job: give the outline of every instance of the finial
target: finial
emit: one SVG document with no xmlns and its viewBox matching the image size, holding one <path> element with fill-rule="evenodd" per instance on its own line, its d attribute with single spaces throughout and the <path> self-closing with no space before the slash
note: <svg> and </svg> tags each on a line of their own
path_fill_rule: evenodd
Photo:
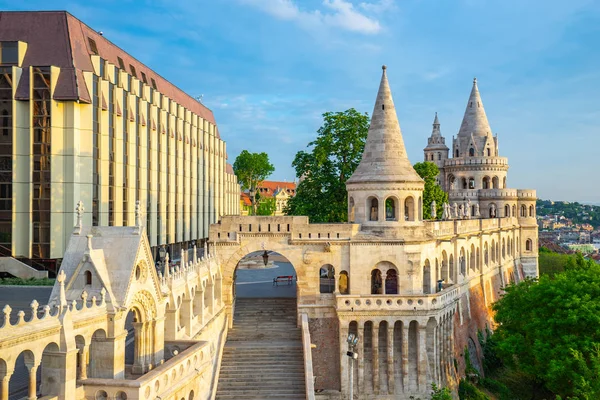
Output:
<svg viewBox="0 0 600 400">
<path fill-rule="evenodd" d="M 81 234 L 81 229 L 83 224 L 82 222 L 84 211 L 83 202 L 80 200 L 77 204 L 77 206 L 75 210 L 77 214 L 77 221 L 75 227 L 75 233 L 79 234 L 80 232 Z"/>
<path fill-rule="evenodd" d="M 68 305 L 67 303 L 65 289 L 65 285 L 66 275 L 64 271 L 65 270 L 61 270 L 57 276 L 56 279 L 60 286 L 59 297 L 59 306 L 62 308 Z"/>
<path fill-rule="evenodd" d="M 387 68 L 387 66 L 386 65 L 382 65 L 382 69 L 384 72 Z"/>
<path fill-rule="evenodd" d="M 91 234 L 89 234 L 85 237 L 87 237 L 87 253 L 89 254 L 90 251 L 93 250 L 92 245 L 92 241 L 93 235 Z"/>
<path fill-rule="evenodd" d="M 141 208 L 140 201 L 138 200 L 136 200 L 135 210 L 136 222 L 136 226 L 139 228 L 141 228 L 142 224 L 141 212 Z"/>
<path fill-rule="evenodd" d="M 477 84 L 477 79 L 478 78 L 474 77 L 473 82 L 473 84 Z"/>
</svg>

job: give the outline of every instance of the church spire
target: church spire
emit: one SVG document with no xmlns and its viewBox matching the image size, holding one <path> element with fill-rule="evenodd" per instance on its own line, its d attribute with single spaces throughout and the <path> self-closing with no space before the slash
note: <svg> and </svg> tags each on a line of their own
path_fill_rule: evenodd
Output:
<svg viewBox="0 0 600 400">
<path fill-rule="evenodd" d="M 413 168 L 407 156 L 405 147 L 386 73 L 386 66 L 384 65 L 378 93 L 361 161 L 348 183 L 363 182 L 399 182 L 403 181 L 414 182 L 421 182 L 422 180 Z"/>
<path fill-rule="evenodd" d="M 474 78 L 472 88 L 463 119 L 458 135 L 458 137 L 471 137 L 471 135 L 475 136 L 484 137 L 488 135 L 491 131 L 491 129 L 485 112 L 477 84 L 477 78 Z"/>
</svg>

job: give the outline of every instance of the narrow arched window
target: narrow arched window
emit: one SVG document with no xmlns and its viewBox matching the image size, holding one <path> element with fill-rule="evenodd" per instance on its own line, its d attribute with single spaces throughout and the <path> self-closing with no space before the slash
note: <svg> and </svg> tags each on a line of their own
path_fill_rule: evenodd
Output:
<svg viewBox="0 0 600 400">
<path fill-rule="evenodd" d="M 475 189 L 475 182 L 474 178 L 471 177 L 469 180 L 469 189 Z"/>
<path fill-rule="evenodd" d="M 335 286 L 335 274 L 334 267 L 329 264 L 325 264 L 320 269 L 320 293 L 333 293 Z"/>
<path fill-rule="evenodd" d="M 491 156 L 491 152 L 490 148 L 487 148 L 487 156 Z"/>
<path fill-rule="evenodd" d="M 459 151 L 457 148 L 455 151 L 455 157 L 459 157 Z"/>
<path fill-rule="evenodd" d="M 472 158 L 475 154 L 475 152 L 474 148 L 470 148 L 469 150 L 469 154 Z"/>
<path fill-rule="evenodd" d="M 530 239 L 529 238 L 526 242 L 526 251 L 531 251 L 532 249 L 532 240 Z"/>
<path fill-rule="evenodd" d="M 396 219 L 396 203 L 394 199 L 393 198 L 389 198 L 385 200 L 386 221 L 395 221 Z"/>
<path fill-rule="evenodd" d="M 441 153 L 437 153 L 438 159 L 439 160 L 441 160 Z"/>
<path fill-rule="evenodd" d="M 369 201 L 370 209 L 369 220 L 372 221 L 377 221 L 378 219 L 378 199 L 376 198 L 371 198 L 370 203 Z"/>
<path fill-rule="evenodd" d="M 88 285 L 92 285 L 92 275 L 90 271 L 86 271 L 85 274 L 85 284 Z"/>
</svg>

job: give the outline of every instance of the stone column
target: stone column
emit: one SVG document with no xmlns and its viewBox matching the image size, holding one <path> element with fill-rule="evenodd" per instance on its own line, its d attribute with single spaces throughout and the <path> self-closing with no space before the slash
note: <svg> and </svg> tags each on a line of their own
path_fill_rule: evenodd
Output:
<svg viewBox="0 0 600 400">
<path fill-rule="evenodd" d="M 377 322 L 373 322 L 372 343 L 372 350 L 373 358 L 372 360 L 373 372 L 372 376 L 373 380 L 373 390 L 375 394 L 379 394 L 379 388 L 380 384 L 379 377 L 379 321 L 375 321 Z"/>
<path fill-rule="evenodd" d="M 142 374 L 145 372 L 144 357 L 144 345 L 145 341 L 143 336 L 145 331 L 144 323 L 138 323 L 133 323 L 134 331 L 134 359 L 132 369 L 132 373 L 137 374 Z"/>
<path fill-rule="evenodd" d="M 453 321 L 453 317 L 451 316 L 446 325 L 447 329 L 447 358 L 446 362 L 448 369 L 449 373 L 454 367 L 453 363 L 454 355 L 454 340 Z"/>
<path fill-rule="evenodd" d="M 394 323 L 388 323 L 387 338 L 387 359 L 388 369 L 387 373 L 388 381 L 388 393 L 393 394 L 395 390 L 394 385 L 395 381 L 394 376 L 394 357 L 393 359 L 394 351 Z"/>
<path fill-rule="evenodd" d="M 193 307 L 191 298 L 184 298 L 181 305 L 181 310 L 180 323 L 183 327 L 187 336 L 191 337 L 192 330 L 193 324 Z"/>
<path fill-rule="evenodd" d="M 402 364 L 402 375 L 403 389 L 405 393 L 409 391 L 408 385 L 409 387 L 408 364 L 409 366 L 408 348 L 409 326 L 406 321 L 402 321 L 402 346 L 401 350 Z"/>
<path fill-rule="evenodd" d="M 196 305 L 195 309 L 199 310 L 198 319 L 199 324 L 200 322 L 200 326 L 204 326 L 204 291 L 200 285 L 200 290 L 196 291 L 194 300 Z"/>
<path fill-rule="evenodd" d="M 427 359 L 426 336 L 426 326 L 419 323 L 418 328 L 418 385 L 420 390 L 425 392 L 428 388 L 427 377 Z"/>
<path fill-rule="evenodd" d="M 364 357 L 364 324 L 361 320 L 357 324 L 358 333 L 360 337 L 357 345 L 358 361 L 357 359 L 358 371 L 358 394 L 362 394 L 365 393 L 364 382 L 364 364 L 365 366 Z"/>
<path fill-rule="evenodd" d="M 0 400 L 8 400 L 9 398 L 9 384 L 13 371 L 7 371 L 7 372 L 0 382 Z"/>
<path fill-rule="evenodd" d="M 84 345 L 78 354 L 79 360 L 79 369 L 80 367 L 79 374 L 79 379 L 83 380 L 87 379 L 88 375 L 87 371 L 88 369 L 89 349 L 89 345 Z"/>
<path fill-rule="evenodd" d="M 37 390 L 36 375 L 38 366 L 31 366 L 29 369 L 29 379 L 28 396 L 28 400 L 36 400 L 37 398 Z"/>
<path fill-rule="evenodd" d="M 349 362 L 349 358 L 346 354 L 348 347 L 347 340 L 349 329 L 348 323 L 340 319 L 339 325 L 340 360 L 340 381 L 341 387 L 342 399 L 346 399 L 349 395 L 348 386 L 349 378 L 348 371 Z"/>
<path fill-rule="evenodd" d="M 154 351 L 153 346 L 154 339 L 153 332 L 154 334 L 153 325 L 153 321 L 149 321 L 145 323 L 145 331 L 144 335 L 145 339 L 145 355 L 144 359 L 147 370 L 152 369 L 153 365 L 153 355 Z"/>
</svg>

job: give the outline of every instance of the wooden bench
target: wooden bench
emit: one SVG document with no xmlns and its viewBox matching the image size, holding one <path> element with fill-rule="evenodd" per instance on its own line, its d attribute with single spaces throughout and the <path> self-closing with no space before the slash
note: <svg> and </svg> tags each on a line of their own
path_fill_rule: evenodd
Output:
<svg viewBox="0 0 600 400">
<path fill-rule="evenodd" d="M 293 276 L 278 276 L 274 278 L 273 279 L 273 286 L 277 286 L 279 282 L 285 282 L 289 285 L 291 285 L 293 282 Z"/>
</svg>

